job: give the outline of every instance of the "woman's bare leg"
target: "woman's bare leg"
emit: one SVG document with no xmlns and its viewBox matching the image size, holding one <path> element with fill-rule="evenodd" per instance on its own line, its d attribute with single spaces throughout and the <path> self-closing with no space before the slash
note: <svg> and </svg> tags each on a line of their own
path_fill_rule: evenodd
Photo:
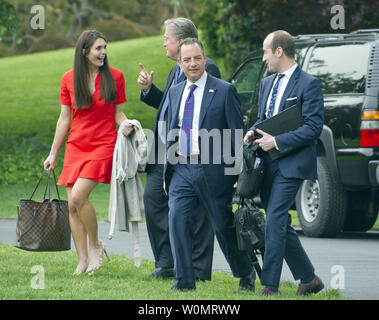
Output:
<svg viewBox="0 0 379 320">
<path fill-rule="evenodd" d="M 98 225 L 95 210 L 91 203 L 89 201 L 90 194 L 98 183 L 98 182 L 83 178 L 78 178 L 74 185 L 71 192 L 72 202 L 78 213 L 80 219 L 86 229 L 89 240 L 89 245 L 88 266 L 86 272 L 92 273 L 101 268 L 103 264 L 103 253 L 105 252 L 103 243 L 98 240 Z"/>
<path fill-rule="evenodd" d="M 97 269 L 101 267 L 102 263 L 102 255 L 99 254 L 100 246 L 98 238 L 98 227 L 95 209 L 89 201 L 90 194 L 98 183 L 98 182 L 83 178 L 78 178 L 72 187 L 71 192 L 71 202 L 77 213 L 77 217 L 80 222 L 79 224 L 76 219 L 74 225 L 74 229 L 78 230 L 77 236 L 78 240 L 78 244 L 77 249 L 79 246 L 81 251 L 84 247 L 84 241 L 85 243 L 87 258 L 87 269 Z M 87 235 L 89 240 L 89 256 L 87 249 Z M 83 241 L 83 228 L 86 230 L 85 239 Z M 84 266 L 82 264 L 80 268 Z"/>
<path fill-rule="evenodd" d="M 79 217 L 81 221 L 85 227 L 89 238 L 89 244 L 90 250 L 98 245 L 98 227 L 95 209 L 89 201 L 90 194 L 95 187 L 99 183 L 88 179 L 78 178 L 73 186 L 71 194 L 72 198 L 72 202 L 76 209 L 78 213 Z"/>
<path fill-rule="evenodd" d="M 87 235 L 87 231 L 79 216 L 76 208 L 73 204 L 72 197 L 72 192 L 73 184 L 66 187 L 68 199 L 69 213 L 69 218 L 70 226 L 78 257 L 78 265 L 74 273 L 75 274 L 79 274 L 85 272 L 87 268 L 88 264 L 88 252 Z"/>
</svg>

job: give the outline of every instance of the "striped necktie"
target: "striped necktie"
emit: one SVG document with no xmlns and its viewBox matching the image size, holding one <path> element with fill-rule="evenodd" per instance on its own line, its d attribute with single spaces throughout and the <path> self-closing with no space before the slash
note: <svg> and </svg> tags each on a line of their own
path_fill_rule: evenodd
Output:
<svg viewBox="0 0 379 320">
<path fill-rule="evenodd" d="M 181 129 L 180 136 L 180 143 L 179 148 L 180 154 L 186 157 L 190 155 L 191 149 L 191 132 L 194 113 L 194 97 L 193 92 L 197 87 L 194 83 L 189 87 L 190 91 L 186 100 L 184 110 Z"/>
<path fill-rule="evenodd" d="M 273 88 L 271 99 L 270 103 L 268 108 L 267 117 L 268 118 L 272 117 L 274 110 L 276 100 L 278 92 L 278 88 L 280 80 L 284 77 L 284 74 L 278 74 L 278 79 L 275 84 Z"/>
</svg>

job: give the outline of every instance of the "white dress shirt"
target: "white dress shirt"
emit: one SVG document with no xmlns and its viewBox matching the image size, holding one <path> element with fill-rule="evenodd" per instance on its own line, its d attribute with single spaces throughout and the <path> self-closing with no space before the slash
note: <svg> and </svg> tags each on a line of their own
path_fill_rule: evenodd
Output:
<svg viewBox="0 0 379 320">
<path fill-rule="evenodd" d="M 295 63 L 296 64 L 281 74 L 284 74 L 284 77 L 280 80 L 278 88 L 277 97 L 275 101 L 275 104 L 272 116 L 276 115 L 278 112 L 281 100 L 286 88 L 290 78 L 298 65 Z M 268 97 L 266 104 L 266 118 L 268 113 L 270 102 L 271 102 L 272 92 L 275 85 L 278 80 L 277 76 L 273 84 Z M 274 138 L 275 149 L 279 150 L 278 146 L 277 145 L 275 137 Z"/>
<path fill-rule="evenodd" d="M 198 81 L 194 83 L 198 87 L 193 91 L 194 99 L 194 113 L 191 134 L 191 155 L 200 154 L 199 143 L 198 145 L 199 125 L 199 120 L 202 100 L 205 87 L 207 79 L 207 73 L 206 70 Z M 181 128 L 184 111 L 185 106 L 185 102 L 187 98 L 190 91 L 189 87 L 194 84 L 187 79 L 185 87 L 183 93 L 180 106 L 178 124 L 179 128 Z M 179 134 L 179 146 L 181 138 Z"/>
<path fill-rule="evenodd" d="M 273 114 L 273 116 L 277 114 L 278 112 L 280 103 L 285 90 L 290 78 L 295 70 L 297 66 L 296 62 L 295 65 L 291 67 L 291 68 L 281 74 L 284 74 L 284 77 L 280 80 L 278 88 L 277 97 L 275 103 Z M 278 79 L 278 77 L 276 77 L 273 84 L 268 97 L 266 105 L 266 117 L 271 100 L 272 94 L 273 89 Z"/>
</svg>

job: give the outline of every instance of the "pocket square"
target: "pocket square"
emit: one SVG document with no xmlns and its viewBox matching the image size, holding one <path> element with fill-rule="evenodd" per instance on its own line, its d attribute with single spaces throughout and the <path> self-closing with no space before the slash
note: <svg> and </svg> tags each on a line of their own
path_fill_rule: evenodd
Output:
<svg viewBox="0 0 379 320">
<path fill-rule="evenodd" d="M 297 97 L 290 97 L 292 98 L 287 98 L 286 101 L 292 101 L 297 99 Z"/>
<path fill-rule="evenodd" d="M 209 92 L 213 93 L 214 91 L 214 89 L 209 89 Z"/>
</svg>

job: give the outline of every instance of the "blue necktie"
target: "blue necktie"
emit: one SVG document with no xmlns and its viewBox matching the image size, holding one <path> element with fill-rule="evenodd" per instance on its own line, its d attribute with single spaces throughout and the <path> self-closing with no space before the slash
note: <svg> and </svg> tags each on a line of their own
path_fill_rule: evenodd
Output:
<svg viewBox="0 0 379 320">
<path fill-rule="evenodd" d="M 284 76 L 284 74 L 278 74 L 278 79 L 275 84 L 273 88 L 271 99 L 270 103 L 268 108 L 267 117 L 268 118 L 272 117 L 274 110 L 276 100 L 277 96 L 279 83 L 280 81 Z"/>
<path fill-rule="evenodd" d="M 186 100 L 184 110 L 181 129 L 180 142 L 179 151 L 180 149 L 180 154 L 186 157 L 190 155 L 191 143 L 191 132 L 194 113 L 194 97 L 193 92 L 197 87 L 194 83 L 189 87 L 190 91 Z"/>
</svg>

